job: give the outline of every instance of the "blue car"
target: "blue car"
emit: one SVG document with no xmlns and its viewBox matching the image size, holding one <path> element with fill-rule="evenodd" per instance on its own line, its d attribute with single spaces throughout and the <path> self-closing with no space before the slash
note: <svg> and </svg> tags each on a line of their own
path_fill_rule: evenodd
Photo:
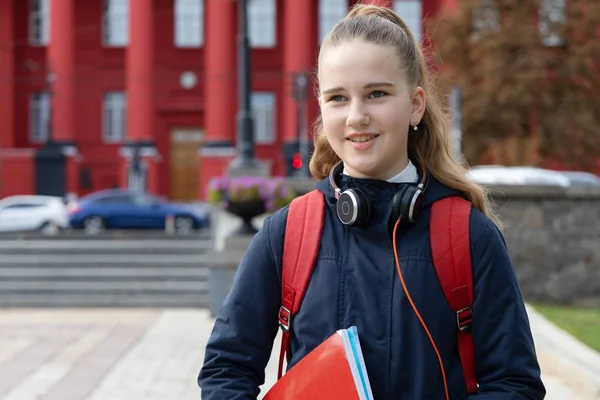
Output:
<svg viewBox="0 0 600 400">
<path fill-rule="evenodd" d="M 93 193 L 69 204 L 67 208 L 70 224 L 73 229 L 83 229 L 88 233 L 95 233 L 108 229 L 152 229 L 169 230 L 179 233 L 187 233 L 210 227 L 210 210 L 206 207 L 199 205 L 171 203 L 148 193 L 121 189 L 110 189 Z"/>
</svg>

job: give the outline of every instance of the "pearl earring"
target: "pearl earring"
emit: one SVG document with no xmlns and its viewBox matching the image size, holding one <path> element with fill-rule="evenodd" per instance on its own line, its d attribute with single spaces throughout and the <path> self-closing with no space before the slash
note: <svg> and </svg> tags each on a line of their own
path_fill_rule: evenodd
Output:
<svg viewBox="0 0 600 400">
<path fill-rule="evenodd" d="M 413 130 L 416 131 L 418 130 L 418 126 L 417 126 L 418 124 L 415 120 L 413 123 Z"/>
</svg>

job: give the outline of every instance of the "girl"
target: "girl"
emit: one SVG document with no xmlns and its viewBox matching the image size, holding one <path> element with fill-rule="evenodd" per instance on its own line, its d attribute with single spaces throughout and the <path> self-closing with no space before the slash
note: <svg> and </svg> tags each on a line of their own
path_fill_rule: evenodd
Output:
<svg viewBox="0 0 600 400">
<path fill-rule="evenodd" d="M 423 54 L 403 20 L 389 8 L 358 4 L 336 25 L 322 44 L 318 60 L 319 103 L 322 112 L 314 134 L 315 151 L 309 168 L 326 200 L 325 220 L 318 258 L 302 305 L 292 324 L 290 368 L 338 329 L 357 326 L 375 399 L 543 399 L 545 394 L 524 304 L 498 225 L 483 190 L 465 177 L 466 168 L 452 157 L 448 135 L 448 119 L 432 88 Z M 204 399 L 257 399 L 278 327 L 277 318 L 281 302 L 281 265 L 287 214 L 287 207 L 271 216 L 255 236 L 237 272 L 230 295 L 223 303 L 206 350 L 205 362 L 198 379 Z M 456 315 L 449 307 L 433 268 L 429 234 L 429 215 L 432 204 L 442 198 L 460 195 L 474 204 L 470 219 L 471 251 L 474 291 L 472 332 L 474 344 L 478 390 L 469 396 L 457 348 Z M 389 233 L 392 196 L 407 185 L 414 185 L 428 177 L 417 220 Z M 336 210 L 337 199 L 328 175 L 334 168 L 333 183 L 343 191 L 350 189 L 362 192 L 372 211 L 357 224 L 348 224 Z M 437 346 L 435 350 L 408 301 L 397 273 L 392 239 L 396 242 L 405 282 Z M 436 351 L 443 361 L 445 375 L 441 374 Z"/>
</svg>

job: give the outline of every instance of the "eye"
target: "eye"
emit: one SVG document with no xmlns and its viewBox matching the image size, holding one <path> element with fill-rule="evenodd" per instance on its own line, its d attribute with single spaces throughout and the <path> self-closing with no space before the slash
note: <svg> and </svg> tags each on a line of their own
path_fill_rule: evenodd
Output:
<svg viewBox="0 0 600 400">
<path fill-rule="evenodd" d="M 339 102 L 344 100 L 344 97 L 341 95 L 333 95 L 335 96 L 331 96 L 328 101 L 330 101 Z"/>
<path fill-rule="evenodd" d="M 386 92 L 380 91 L 379 90 L 371 93 L 370 97 L 373 98 L 378 98 L 386 96 L 387 94 Z"/>
</svg>

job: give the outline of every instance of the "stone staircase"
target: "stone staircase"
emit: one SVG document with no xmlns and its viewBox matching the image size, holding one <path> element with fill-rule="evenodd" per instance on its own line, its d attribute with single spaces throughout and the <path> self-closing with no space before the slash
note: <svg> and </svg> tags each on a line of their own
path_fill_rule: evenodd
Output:
<svg viewBox="0 0 600 400">
<path fill-rule="evenodd" d="M 4 237 L 0 239 L 0 307 L 208 307 L 208 269 L 206 264 L 208 251 L 214 246 L 211 236 L 206 234 L 183 236 L 171 236 L 153 233 L 136 235 L 130 234 L 122 236 L 106 234 L 102 236 L 64 235 L 46 238 L 33 235 L 17 237 Z"/>
</svg>

